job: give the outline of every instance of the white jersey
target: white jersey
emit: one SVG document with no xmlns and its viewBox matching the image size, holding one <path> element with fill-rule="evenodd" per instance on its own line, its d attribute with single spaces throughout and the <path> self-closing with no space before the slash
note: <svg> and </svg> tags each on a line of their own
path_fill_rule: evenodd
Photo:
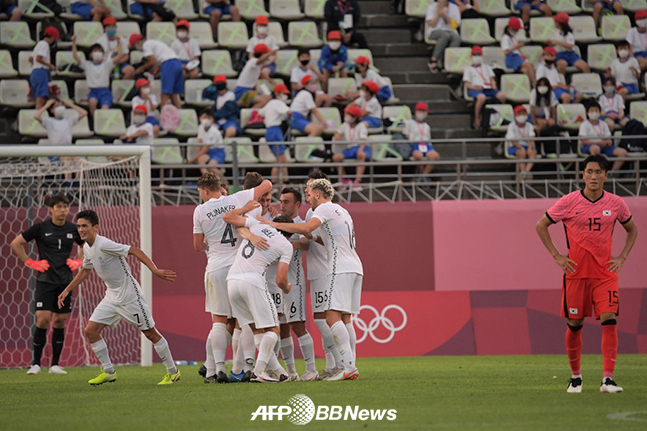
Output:
<svg viewBox="0 0 647 431">
<path fill-rule="evenodd" d="M 180 61 L 191 61 L 195 59 L 195 57 L 199 57 L 202 53 L 197 40 L 193 38 L 189 38 L 185 41 L 183 41 L 178 38 L 173 41 L 171 45 L 171 48 L 175 53 Z"/>
<path fill-rule="evenodd" d="M 40 40 L 36 45 L 32 53 L 33 63 L 33 69 L 38 69 L 40 68 L 49 70 L 48 66 L 44 65 L 37 61 L 37 56 L 41 56 L 43 61 L 47 63 L 51 63 L 50 54 L 50 46 L 48 42 L 44 40 Z"/>
<path fill-rule="evenodd" d="M 302 262 L 303 253 L 302 250 L 294 250 L 292 255 L 292 259 L 290 263 L 288 275 L 288 280 L 291 284 L 294 289 L 297 286 L 305 286 L 305 274 Z M 291 243 L 298 242 L 302 236 L 297 234 L 293 234 L 289 239 Z M 303 223 L 305 221 L 298 216 L 292 220 L 295 223 Z"/>
<path fill-rule="evenodd" d="M 105 284 L 107 288 L 104 299 L 114 304 L 128 304 L 139 299 L 142 295 L 140 286 L 136 279 L 132 275 L 131 270 L 126 260 L 131 246 L 117 243 L 101 235 L 97 235 L 94 242 L 91 246 L 86 242 L 83 247 L 84 257 L 83 264 L 83 268 L 90 270 L 94 269 Z"/>
<path fill-rule="evenodd" d="M 313 216 L 321 221 L 321 229 L 323 233 L 323 241 L 327 251 L 329 258 L 327 274 L 354 273 L 363 275 L 363 267 L 355 248 L 355 234 L 353 221 L 348 211 L 341 206 L 331 202 L 326 202 L 315 209 Z"/>
<path fill-rule="evenodd" d="M 307 272 L 307 280 L 314 280 L 325 277 L 327 275 L 328 267 L 328 254 L 325 246 L 313 241 L 310 241 L 310 246 L 306 254 L 306 259 L 308 271 Z M 310 220 L 314 214 L 314 212 L 311 207 L 306 214 L 306 222 Z M 311 233 L 320 236 L 324 235 L 320 226 Z"/>
<path fill-rule="evenodd" d="M 173 50 L 166 44 L 157 40 L 146 40 L 143 45 L 143 56 L 148 57 L 153 56 L 156 62 L 160 64 L 172 59 L 177 59 L 177 56 Z"/>
<path fill-rule="evenodd" d="M 359 73 L 355 73 L 354 77 L 355 79 L 357 88 L 361 88 L 362 84 L 367 81 L 372 81 L 376 83 L 381 88 L 387 85 L 386 80 L 379 75 L 376 71 L 372 69 L 368 69 L 364 77 Z"/>
<path fill-rule="evenodd" d="M 116 56 L 120 56 L 124 54 L 128 54 L 130 51 L 128 47 L 128 39 L 120 37 L 118 41 L 117 38 L 111 40 L 107 35 L 108 34 L 104 34 L 95 42 L 103 47 L 104 51 L 108 57 L 113 58 Z"/>
<path fill-rule="evenodd" d="M 112 59 L 110 57 L 98 64 L 91 61 L 81 59 L 80 67 L 86 72 L 86 83 L 89 89 L 102 88 L 110 89 L 110 75 L 115 65 Z"/>
<path fill-rule="evenodd" d="M 357 98 L 353 103 L 360 107 L 364 111 L 365 111 L 367 116 L 374 117 L 380 119 L 382 118 L 382 107 L 376 97 L 372 96 L 371 98 L 367 100 L 363 97 Z"/>
<path fill-rule="evenodd" d="M 280 262 L 289 264 L 292 259 L 293 249 L 291 244 L 282 234 L 272 227 L 268 225 L 262 224 L 255 219 L 251 219 L 249 228 L 252 233 L 267 240 L 269 246 L 268 250 L 260 250 L 255 248 L 250 241 L 246 241 L 239 249 L 235 256 L 235 260 L 230 270 L 227 280 L 241 280 L 253 285 L 260 289 L 266 289 L 266 273 L 270 265 Z"/>
<path fill-rule="evenodd" d="M 194 222 L 193 234 L 204 234 L 209 248 L 206 272 L 210 272 L 233 265 L 236 250 L 240 247 L 241 238 L 235 227 L 224 222 L 222 216 L 227 212 L 244 207 L 248 202 L 254 199 L 254 189 L 237 192 L 232 195 L 212 199 L 196 207 L 193 218 Z"/>
<path fill-rule="evenodd" d="M 647 32 L 640 32 L 637 27 L 632 27 L 627 34 L 626 39 L 631 45 L 631 49 L 634 54 L 638 52 L 647 51 Z"/>
</svg>

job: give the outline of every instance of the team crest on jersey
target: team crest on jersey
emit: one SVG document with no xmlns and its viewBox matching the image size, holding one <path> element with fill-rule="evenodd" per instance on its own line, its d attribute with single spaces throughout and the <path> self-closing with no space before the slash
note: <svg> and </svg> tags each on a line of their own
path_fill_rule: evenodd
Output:
<svg viewBox="0 0 647 431">
<path fill-rule="evenodd" d="M 576 308 L 569 308 L 569 313 L 572 314 L 578 314 L 578 309 Z"/>
<path fill-rule="evenodd" d="M 611 216 L 611 210 L 603 210 L 603 213 L 602 211 L 603 216 Z"/>
<path fill-rule="evenodd" d="M 73 239 L 73 235 L 72 233 L 68 233 L 67 235 L 67 239 Z"/>
</svg>

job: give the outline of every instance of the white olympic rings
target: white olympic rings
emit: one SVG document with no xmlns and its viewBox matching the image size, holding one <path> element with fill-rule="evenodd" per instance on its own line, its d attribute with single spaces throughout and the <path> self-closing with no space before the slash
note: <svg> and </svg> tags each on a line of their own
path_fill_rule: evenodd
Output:
<svg viewBox="0 0 647 431">
<path fill-rule="evenodd" d="M 403 308 L 398 305 L 393 304 L 386 306 L 380 314 L 375 307 L 368 305 L 362 305 L 360 308 L 360 315 L 363 310 L 371 311 L 375 316 L 370 320 L 368 326 L 365 321 L 357 315 L 353 319 L 354 324 L 359 330 L 363 331 L 363 335 L 357 339 L 356 343 L 362 343 L 369 335 L 376 342 L 382 344 L 390 342 L 394 337 L 397 332 L 402 330 L 407 325 L 407 315 Z M 393 324 L 392 320 L 385 316 L 390 309 L 398 310 L 402 316 L 402 323 L 397 327 Z M 386 338 L 382 339 L 375 335 L 374 331 L 381 326 L 384 326 L 390 333 Z"/>
</svg>

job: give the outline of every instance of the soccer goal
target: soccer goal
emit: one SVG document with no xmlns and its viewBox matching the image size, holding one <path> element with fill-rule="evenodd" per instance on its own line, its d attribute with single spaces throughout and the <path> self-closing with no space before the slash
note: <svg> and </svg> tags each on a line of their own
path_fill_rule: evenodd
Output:
<svg viewBox="0 0 647 431">
<path fill-rule="evenodd" d="M 152 255 L 150 147 L 119 145 L 79 145 L 62 147 L 13 145 L 0 147 L 0 272 L 2 279 L 0 286 L 0 368 L 23 367 L 30 365 L 32 334 L 35 324 L 33 299 L 37 274 L 22 263 L 11 250 L 10 242 L 30 226 L 51 217 L 46 201 L 48 197 L 56 193 L 63 193 L 71 200 L 69 221 L 81 210 L 92 209 L 98 213 L 100 220 L 99 233 L 121 243 L 131 244 Z M 94 308 L 103 297 L 106 287 L 95 273 L 73 293 L 72 312 L 66 324 L 66 339 L 61 361 L 62 366 L 81 366 L 98 363 L 82 331 Z M 114 363 L 152 365 L 152 344 L 133 326 L 121 322 L 114 328 L 106 328 L 103 335 L 110 348 Z M 128 261 L 136 278 L 140 280 L 146 299 L 152 308 L 152 273 L 131 256 Z M 43 356 L 43 365 L 48 366 L 51 353 L 50 334 Z M 27 251 L 30 257 L 36 258 L 36 246 L 32 240 Z"/>
</svg>

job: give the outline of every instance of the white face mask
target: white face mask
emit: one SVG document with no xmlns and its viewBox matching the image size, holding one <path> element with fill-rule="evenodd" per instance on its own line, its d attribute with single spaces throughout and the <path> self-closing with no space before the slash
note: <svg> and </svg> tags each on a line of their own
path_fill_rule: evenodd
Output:
<svg viewBox="0 0 647 431">
<path fill-rule="evenodd" d="M 134 115 L 133 118 L 133 123 L 137 125 L 140 125 L 144 123 L 146 119 L 146 116 L 142 115 Z"/>
<path fill-rule="evenodd" d="M 58 107 L 54 108 L 54 114 L 55 118 L 63 118 L 66 108 L 63 106 L 56 106 Z"/>
<path fill-rule="evenodd" d="M 543 95 L 548 93 L 548 87 L 544 86 L 542 86 L 537 88 L 538 92 Z"/>
<path fill-rule="evenodd" d="M 349 124 L 353 124 L 354 122 L 354 118 L 351 116 L 346 115 L 344 118 L 344 122 Z"/>
<path fill-rule="evenodd" d="M 103 61 L 104 55 L 102 52 L 98 51 L 94 51 L 93 53 L 92 51 L 91 57 L 93 62 L 98 63 L 102 61 Z"/>
<path fill-rule="evenodd" d="M 288 98 L 288 95 L 284 94 L 280 94 L 277 98 L 279 100 L 283 102 L 287 102 Z"/>
<path fill-rule="evenodd" d="M 366 94 L 365 90 L 359 90 L 359 97 L 361 98 L 365 98 Z"/>
<path fill-rule="evenodd" d="M 257 33 L 260 35 L 267 35 L 268 33 L 268 27 L 266 26 L 258 26 L 257 29 Z"/>
<path fill-rule="evenodd" d="M 417 112 L 415 115 L 417 120 L 422 121 L 424 121 L 426 119 L 427 115 L 427 113 L 423 112 Z"/>
<path fill-rule="evenodd" d="M 628 50 L 619 50 L 618 53 L 619 57 L 625 59 L 623 58 L 627 58 L 629 54 Z"/>
<path fill-rule="evenodd" d="M 474 65 L 478 65 L 477 66 L 482 64 L 482 56 L 473 56 L 472 59 Z"/>
<path fill-rule="evenodd" d="M 640 19 L 642 20 L 637 20 L 636 23 L 637 27 L 642 28 L 643 28 L 647 27 L 647 19 Z"/>
<path fill-rule="evenodd" d="M 201 122 L 201 126 L 207 129 L 213 124 L 213 120 L 209 119 L 203 119 Z"/>
<path fill-rule="evenodd" d="M 527 115 L 519 115 L 515 117 L 515 120 L 518 122 L 516 123 L 522 124 L 527 122 Z"/>
<path fill-rule="evenodd" d="M 178 38 L 183 39 L 187 37 L 188 36 L 188 32 L 186 31 L 178 31 L 177 34 Z"/>
<path fill-rule="evenodd" d="M 143 95 L 149 95 L 151 91 L 151 89 L 149 87 L 145 87 L 141 89 L 142 96 Z"/>
<path fill-rule="evenodd" d="M 317 91 L 317 84 L 308 84 L 306 87 L 306 88 L 309 92 L 314 93 Z"/>
<path fill-rule="evenodd" d="M 338 50 L 341 46 L 341 42 L 339 41 L 332 41 L 334 42 L 329 42 L 329 47 L 334 51 Z"/>
<path fill-rule="evenodd" d="M 615 92 L 615 87 L 611 86 L 605 86 L 604 89 L 605 93 L 606 93 L 610 94 Z"/>
<path fill-rule="evenodd" d="M 599 112 L 593 112 L 589 113 L 589 119 L 593 121 L 597 121 L 598 120 L 600 116 Z"/>
</svg>

